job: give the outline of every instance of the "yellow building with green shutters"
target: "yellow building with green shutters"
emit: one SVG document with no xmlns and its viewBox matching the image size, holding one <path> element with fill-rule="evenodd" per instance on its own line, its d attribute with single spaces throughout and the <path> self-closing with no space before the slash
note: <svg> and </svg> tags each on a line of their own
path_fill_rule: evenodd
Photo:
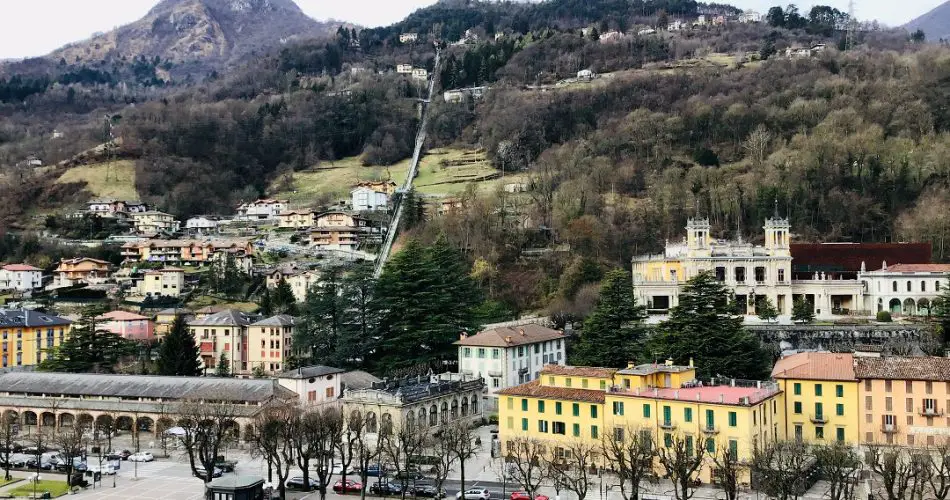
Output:
<svg viewBox="0 0 950 500">
<path fill-rule="evenodd" d="M 7 368 L 37 365 L 51 356 L 54 349 L 69 337 L 72 322 L 67 319 L 31 310 L 17 309 L 19 310 L 0 310 L 0 368 Z"/>
<path fill-rule="evenodd" d="M 748 462 L 758 444 L 785 437 L 782 416 L 784 405 L 781 391 L 775 383 L 722 380 L 700 383 L 692 366 L 678 366 L 668 362 L 664 364 L 631 365 L 624 369 L 547 365 L 538 380 L 500 391 L 499 419 L 502 454 L 509 447 L 508 443 L 517 438 L 530 438 L 545 442 L 554 449 L 580 439 L 598 447 L 604 439 L 622 438 L 627 431 L 650 435 L 655 446 L 669 446 L 675 438 L 686 440 L 687 448 L 700 447 L 710 452 L 698 477 L 705 482 L 710 482 L 713 468 L 711 456 L 726 448 L 732 450 L 741 462 Z"/>
<path fill-rule="evenodd" d="M 860 438 L 859 382 L 855 375 L 854 356 L 849 353 L 807 352 L 788 356 L 778 361 L 772 371 L 772 376 L 784 392 L 785 432 L 788 438 L 815 444 L 829 443 L 837 441 L 857 444 Z"/>
</svg>

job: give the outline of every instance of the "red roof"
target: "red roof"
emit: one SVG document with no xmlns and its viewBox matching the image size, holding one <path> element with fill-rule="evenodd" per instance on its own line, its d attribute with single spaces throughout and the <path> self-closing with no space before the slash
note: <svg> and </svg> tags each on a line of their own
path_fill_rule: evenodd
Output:
<svg viewBox="0 0 950 500">
<path fill-rule="evenodd" d="M 40 271 L 42 270 L 29 265 L 23 264 L 10 264 L 2 267 L 3 270 L 12 271 Z"/>
<path fill-rule="evenodd" d="M 805 352 L 796 354 L 780 359 L 775 365 L 772 372 L 772 377 L 778 379 L 797 379 L 820 380 L 855 381 L 854 358 L 852 354 L 848 353 Z"/>
<path fill-rule="evenodd" d="M 126 311 L 118 310 L 106 313 L 96 318 L 99 319 L 121 321 L 144 320 L 148 320 L 150 318 L 137 314 Z"/>
<path fill-rule="evenodd" d="M 596 403 L 604 403 L 606 394 L 605 391 L 547 386 L 541 385 L 539 380 L 535 380 L 530 382 L 516 386 L 508 388 L 498 392 L 499 395 L 514 396 L 519 396 L 543 399 L 555 399 Z"/>
<path fill-rule="evenodd" d="M 709 404 L 737 405 L 756 404 L 775 395 L 780 392 L 776 386 L 771 384 L 763 384 L 762 388 L 752 387 L 742 387 L 726 385 L 683 388 L 676 389 L 672 388 L 640 390 L 639 394 L 631 390 L 621 390 L 611 394 L 633 397 L 667 400 L 673 400 L 699 402 Z M 748 404 L 743 400 L 748 397 Z"/>
<path fill-rule="evenodd" d="M 922 272 L 945 273 L 950 272 L 950 264 L 896 264 L 894 265 L 888 265 L 887 272 Z M 881 269 L 879 270 L 883 271 L 885 270 Z"/>
<path fill-rule="evenodd" d="M 932 249 L 931 243 L 829 243 L 811 244 L 793 243 L 790 247 L 794 272 L 811 272 L 832 271 L 859 272 L 863 261 L 868 270 L 880 269 L 884 261 L 890 265 L 902 263 L 911 264 L 931 263 Z"/>
</svg>

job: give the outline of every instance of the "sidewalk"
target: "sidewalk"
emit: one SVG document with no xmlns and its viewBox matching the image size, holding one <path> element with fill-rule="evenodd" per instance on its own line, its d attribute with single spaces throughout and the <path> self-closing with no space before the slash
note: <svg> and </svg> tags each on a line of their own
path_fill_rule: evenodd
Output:
<svg viewBox="0 0 950 500">
<path fill-rule="evenodd" d="M 11 470 L 10 475 L 14 478 L 15 482 L 0 487 L 0 498 L 5 497 L 9 491 L 25 484 L 28 478 L 33 476 L 35 472 L 31 471 L 25 471 Z M 0 478 L 3 478 L 3 472 L 0 470 Z M 43 476 L 41 472 L 41 479 Z"/>
</svg>

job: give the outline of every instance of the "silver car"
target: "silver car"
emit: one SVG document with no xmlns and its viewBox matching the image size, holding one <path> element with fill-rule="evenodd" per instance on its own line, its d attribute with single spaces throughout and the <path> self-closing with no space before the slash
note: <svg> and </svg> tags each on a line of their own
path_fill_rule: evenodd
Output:
<svg viewBox="0 0 950 500">
<path fill-rule="evenodd" d="M 464 500 L 489 500 L 491 497 L 489 490 L 486 488 L 472 488 L 465 491 L 463 496 L 463 492 L 457 493 L 456 498 L 458 500 L 462 500 L 464 497 Z"/>
</svg>

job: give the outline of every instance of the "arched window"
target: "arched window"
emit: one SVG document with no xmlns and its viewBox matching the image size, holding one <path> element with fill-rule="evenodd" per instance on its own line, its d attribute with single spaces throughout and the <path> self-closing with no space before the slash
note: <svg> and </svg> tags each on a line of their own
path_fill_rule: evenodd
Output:
<svg viewBox="0 0 950 500">
<path fill-rule="evenodd" d="M 441 413 L 441 423 L 444 424 L 448 422 L 448 403 L 443 401 L 441 405 L 440 411 Z"/>
<path fill-rule="evenodd" d="M 468 416 L 469 410 L 469 405 L 468 398 L 463 397 L 461 403 L 461 416 L 464 417 Z"/>
<path fill-rule="evenodd" d="M 898 290 L 898 284 L 896 280 L 892 282 L 892 290 L 893 292 L 897 292 Z"/>
<path fill-rule="evenodd" d="M 413 430 L 415 427 L 415 414 L 413 411 L 409 411 L 406 416 L 406 425 L 409 430 Z"/>
<path fill-rule="evenodd" d="M 436 426 L 438 423 L 438 411 L 436 405 L 433 404 L 430 408 L 429 415 L 429 426 Z"/>
<path fill-rule="evenodd" d="M 418 418 L 420 426 L 425 426 L 428 424 L 427 417 L 427 413 L 425 408 L 424 407 L 419 410 L 418 414 Z"/>
<path fill-rule="evenodd" d="M 458 418 L 459 414 L 459 403 L 457 399 L 453 399 L 451 406 L 451 416 L 452 420 L 454 420 Z"/>
<path fill-rule="evenodd" d="M 388 435 L 392 434 L 393 428 L 393 423 L 391 414 L 387 413 L 383 413 L 381 421 L 381 433 L 384 435 Z"/>
<path fill-rule="evenodd" d="M 369 433 L 377 433 L 378 428 L 376 416 L 374 412 L 368 412 L 366 416 L 366 431 Z"/>
</svg>

